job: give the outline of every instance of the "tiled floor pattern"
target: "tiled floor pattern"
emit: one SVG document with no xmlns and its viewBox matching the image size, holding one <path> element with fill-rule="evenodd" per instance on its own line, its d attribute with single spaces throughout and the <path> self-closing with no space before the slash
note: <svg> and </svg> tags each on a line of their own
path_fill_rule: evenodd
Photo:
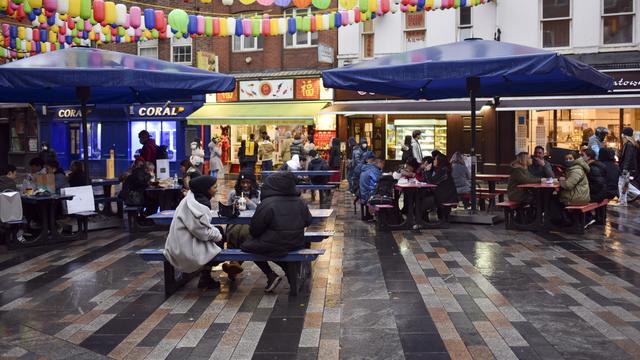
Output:
<svg viewBox="0 0 640 360">
<path fill-rule="evenodd" d="M 584 237 L 505 231 L 502 226 L 452 225 L 450 229 L 418 232 L 377 233 L 371 223 L 363 223 L 353 213 L 350 195 L 338 191 L 331 204 L 337 215 L 317 228 L 335 230 L 336 235 L 317 245 L 328 250 L 315 264 L 309 292 L 296 298 L 287 296 L 287 285 L 280 287 L 276 294 L 265 295 L 262 289 L 265 279 L 254 265 L 245 263 L 245 271 L 234 285 L 222 278 L 223 288 L 218 292 L 197 290 L 194 281 L 169 298 L 164 298 L 161 264 L 146 264 L 133 253 L 141 248 L 162 246 L 165 233 L 153 232 L 134 237 L 120 229 L 91 233 L 88 241 L 47 248 L 43 247 L 0 254 L 0 359 L 100 359 L 339 359 L 564 359 L 640 358 L 640 222 L 637 208 L 611 207 L 608 226 L 591 228 Z"/>
</svg>

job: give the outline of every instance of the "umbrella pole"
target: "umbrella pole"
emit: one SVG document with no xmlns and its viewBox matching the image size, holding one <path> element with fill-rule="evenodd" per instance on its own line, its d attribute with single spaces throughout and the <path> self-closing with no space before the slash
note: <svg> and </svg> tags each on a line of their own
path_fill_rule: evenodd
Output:
<svg viewBox="0 0 640 360">
<path fill-rule="evenodd" d="M 476 155 L 476 148 L 477 144 L 476 133 L 476 129 L 477 125 L 476 120 L 476 94 L 480 86 L 480 79 L 475 77 L 467 78 L 467 89 L 469 93 L 471 109 L 471 147 L 470 151 L 471 159 L 471 212 L 475 214 L 477 209 L 476 186 L 476 168 L 477 164 Z"/>
<path fill-rule="evenodd" d="M 76 87 L 76 94 L 81 104 L 82 130 L 83 152 L 83 164 L 86 184 L 90 185 L 89 163 L 88 160 L 89 156 L 88 151 L 88 144 L 87 107 L 87 103 L 89 99 L 90 95 L 90 87 Z"/>
</svg>

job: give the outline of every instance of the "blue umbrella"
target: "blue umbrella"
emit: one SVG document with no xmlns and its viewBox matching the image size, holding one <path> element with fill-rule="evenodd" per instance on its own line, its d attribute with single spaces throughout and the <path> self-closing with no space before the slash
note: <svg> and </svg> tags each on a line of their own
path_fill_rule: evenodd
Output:
<svg viewBox="0 0 640 360">
<path fill-rule="evenodd" d="M 176 101 L 190 101 L 193 96 L 210 93 L 234 91 L 235 77 L 211 72 L 188 66 L 138 56 L 92 48 L 75 47 L 27 58 L 0 66 L 0 102 L 33 102 L 51 104 L 80 104 L 82 113 L 85 173 L 88 177 L 87 104 L 110 103 L 121 104 L 171 100 Z"/>
<path fill-rule="evenodd" d="M 605 93 L 613 89 L 613 79 L 588 65 L 550 51 L 502 42 L 477 39 L 470 39 L 465 41 L 420 49 L 391 55 L 339 68 L 323 71 L 322 75 L 324 87 L 371 92 L 393 96 L 415 99 L 471 98 L 471 125 L 472 187 L 472 209 L 476 208 L 475 183 L 476 113 L 476 97 L 523 96 L 561 94 L 590 94 Z"/>
</svg>

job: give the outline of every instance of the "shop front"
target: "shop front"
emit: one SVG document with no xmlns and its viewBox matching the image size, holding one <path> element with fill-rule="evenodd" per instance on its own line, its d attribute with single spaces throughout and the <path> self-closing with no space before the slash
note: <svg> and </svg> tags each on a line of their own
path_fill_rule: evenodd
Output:
<svg viewBox="0 0 640 360">
<path fill-rule="evenodd" d="M 238 151 L 242 141 L 249 139 L 252 133 L 259 144 L 263 139 L 263 134 L 267 134 L 276 148 L 274 164 L 281 164 L 280 151 L 287 134 L 298 134 L 304 139 L 311 139 L 316 147 L 323 155 L 327 155 L 331 139 L 336 136 L 336 126 L 335 115 L 318 116 L 319 111 L 327 106 L 332 98 L 331 90 L 323 88 L 319 77 L 305 78 L 270 79 L 260 80 L 239 80 L 234 92 L 217 94 L 209 96 L 205 105 L 188 117 L 188 126 L 207 126 L 212 137 L 229 136 L 230 145 L 228 156 L 233 174 L 239 170 Z"/>
<path fill-rule="evenodd" d="M 117 176 L 127 169 L 142 146 L 138 139 L 138 133 L 142 130 L 147 130 L 158 146 L 163 145 L 167 147 L 172 174 L 178 169 L 178 164 L 189 152 L 185 149 L 186 135 L 186 117 L 193 112 L 194 103 L 168 103 L 143 104 L 141 105 L 100 105 L 90 106 L 88 116 L 88 143 L 90 172 L 92 176 L 106 176 L 106 160 L 110 158 L 113 149 L 115 173 Z M 75 160 L 81 160 L 83 155 L 81 116 L 79 107 L 52 107 L 43 105 L 37 107 L 40 126 L 40 140 L 49 142 L 51 147 L 55 150 L 62 167 L 68 169 L 71 162 Z"/>
</svg>

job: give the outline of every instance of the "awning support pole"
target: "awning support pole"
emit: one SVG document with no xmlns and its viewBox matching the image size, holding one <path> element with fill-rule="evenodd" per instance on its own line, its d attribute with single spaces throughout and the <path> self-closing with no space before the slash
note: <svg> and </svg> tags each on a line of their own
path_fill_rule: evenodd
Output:
<svg viewBox="0 0 640 360">
<path fill-rule="evenodd" d="M 89 159 L 88 148 L 88 131 L 87 116 L 88 118 L 87 109 L 87 103 L 90 97 L 90 87 L 76 87 L 76 95 L 81 105 L 82 129 L 83 153 L 83 164 L 85 176 L 86 184 L 91 185 L 90 179 L 88 157 Z"/>
<path fill-rule="evenodd" d="M 477 93 L 480 88 L 480 79 L 476 77 L 467 78 L 467 89 L 470 97 L 471 113 L 471 147 L 470 151 L 471 159 L 471 212 L 475 213 L 477 209 L 476 186 L 476 169 L 477 165 L 476 152 L 477 141 L 476 136 L 476 99 Z"/>
</svg>

